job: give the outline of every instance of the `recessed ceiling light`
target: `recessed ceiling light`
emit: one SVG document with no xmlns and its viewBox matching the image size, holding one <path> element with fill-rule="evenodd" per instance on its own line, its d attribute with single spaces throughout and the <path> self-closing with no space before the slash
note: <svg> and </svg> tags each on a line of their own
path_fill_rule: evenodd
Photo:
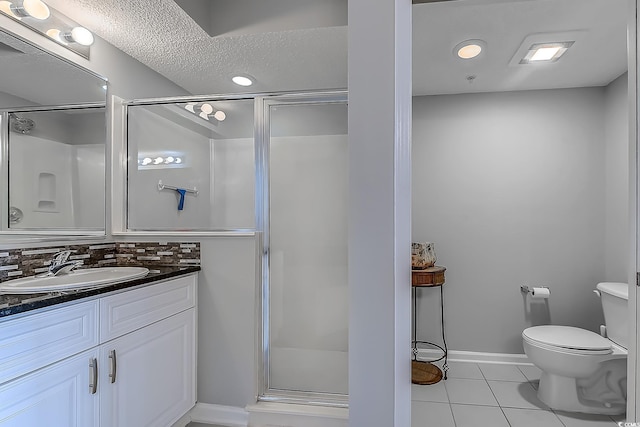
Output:
<svg viewBox="0 0 640 427">
<path fill-rule="evenodd" d="M 252 85 L 253 83 L 253 79 L 245 75 L 239 75 L 232 77 L 232 81 L 236 84 L 238 85 L 247 87 Z"/>
<path fill-rule="evenodd" d="M 476 58 L 484 51 L 486 47 L 486 43 L 481 40 L 467 40 L 462 42 L 455 46 L 453 52 L 456 57 L 464 60 Z"/>
<path fill-rule="evenodd" d="M 525 64 L 547 62 L 556 62 L 567 50 L 570 47 L 574 44 L 573 40 L 568 42 L 563 42 L 541 43 L 532 45 L 528 50 L 525 56 L 520 62 L 521 64 Z"/>
</svg>

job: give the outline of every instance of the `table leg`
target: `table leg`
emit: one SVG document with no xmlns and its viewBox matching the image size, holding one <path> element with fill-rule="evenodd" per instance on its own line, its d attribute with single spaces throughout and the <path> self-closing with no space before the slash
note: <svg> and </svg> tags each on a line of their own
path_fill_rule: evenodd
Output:
<svg viewBox="0 0 640 427">
<path fill-rule="evenodd" d="M 416 302 L 417 298 L 416 291 L 416 287 L 412 287 L 413 311 L 413 330 L 412 353 L 412 357 L 414 361 L 416 361 L 418 352 L 417 345 L 417 304 Z"/>
</svg>

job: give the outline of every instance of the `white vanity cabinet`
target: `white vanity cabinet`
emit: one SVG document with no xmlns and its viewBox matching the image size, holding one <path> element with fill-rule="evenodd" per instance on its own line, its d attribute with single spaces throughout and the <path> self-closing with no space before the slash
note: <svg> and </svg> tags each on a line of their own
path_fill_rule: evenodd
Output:
<svg viewBox="0 0 640 427">
<path fill-rule="evenodd" d="M 57 427 L 71 427 L 98 426 L 99 402 L 96 396 L 89 391 L 89 383 L 94 382 L 94 371 L 89 366 L 90 361 L 95 361 L 98 356 L 97 349 L 91 349 L 20 378 L 14 380 L 0 386 L 0 426 L 5 427 L 34 427 L 38 426 Z"/>
<path fill-rule="evenodd" d="M 100 333 L 101 339 L 99 384 L 101 426 L 115 427 L 138 426 L 153 426 L 166 427 L 171 425 L 195 405 L 196 363 L 196 325 L 194 276 L 188 276 L 157 285 L 103 298 L 100 302 Z"/>
<path fill-rule="evenodd" d="M 196 401 L 196 273 L 81 303 L 0 323 L 0 427 L 73 426 L 81 427 L 170 426 L 192 408 Z"/>
</svg>

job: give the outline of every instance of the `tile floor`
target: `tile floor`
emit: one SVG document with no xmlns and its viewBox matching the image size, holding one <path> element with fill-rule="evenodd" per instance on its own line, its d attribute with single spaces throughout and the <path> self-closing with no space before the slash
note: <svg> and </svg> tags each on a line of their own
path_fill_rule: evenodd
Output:
<svg viewBox="0 0 640 427">
<path fill-rule="evenodd" d="M 537 399 L 537 388 L 540 370 L 533 365 L 516 365 L 481 363 L 450 362 L 447 380 L 433 385 L 412 385 L 412 427 L 609 427 L 618 426 L 618 421 L 624 421 L 624 416 L 609 416 L 577 414 L 553 411 Z"/>
</svg>

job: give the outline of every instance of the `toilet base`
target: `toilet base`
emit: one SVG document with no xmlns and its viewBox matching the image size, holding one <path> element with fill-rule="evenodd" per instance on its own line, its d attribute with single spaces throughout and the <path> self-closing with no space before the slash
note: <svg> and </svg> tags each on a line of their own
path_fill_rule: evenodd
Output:
<svg viewBox="0 0 640 427">
<path fill-rule="evenodd" d="M 553 374 L 543 371 L 541 375 L 538 391 L 538 399 L 544 403 L 552 409 L 573 412 L 578 412 L 591 414 L 614 415 L 624 414 L 626 411 L 626 404 L 617 402 L 613 403 L 604 403 L 580 398 L 576 378 L 571 378 Z"/>
</svg>

